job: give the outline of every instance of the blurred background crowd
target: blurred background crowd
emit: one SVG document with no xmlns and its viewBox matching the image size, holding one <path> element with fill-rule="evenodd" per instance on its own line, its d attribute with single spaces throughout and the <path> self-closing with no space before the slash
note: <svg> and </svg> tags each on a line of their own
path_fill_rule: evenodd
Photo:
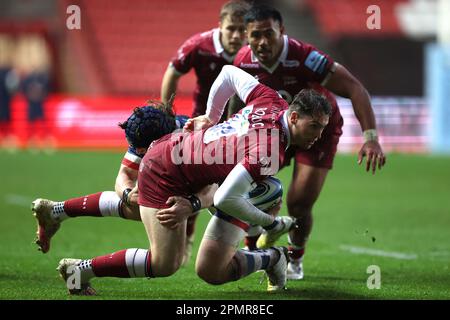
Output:
<svg viewBox="0 0 450 320">
<path fill-rule="evenodd" d="M 183 42 L 194 34 L 217 26 L 219 11 L 224 2 L 220 0 L 174 0 L 168 1 L 144 0 L 125 1 L 117 0 L 1 0 L 0 5 L 0 143 L 2 148 L 11 151 L 22 148 L 52 150 L 56 148 L 114 148 L 126 146 L 116 122 L 124 120 L 132 109 L 150 98 L 159 98 L 162 77 L 169 62 Z M 444 139 L 450 129 L 450 112 L 446 106 L 450 90 L 450 52 L 448 48 L 450 28 L 446 21 L 450 21 L 450 0 L 279 0 L 266 2 L 280 10 L 285 20 L 286 34 L 314 45 L 348 68 L 371 93 L 382 143 L 387 151 L 406 152 L 450 152 L 450 143 Z M 348 100 L 339 99 L 345 123 L 344 132 L 339 147 L 341 151 L 353 151 L 361 141 L 361 132 Z M 192 72 L 181 80 L 175 104 L 177 113 L 190 115 L 191 98 L 195 85 L 195 76 Z M 370 29 L 367 22 L 373 12 L 367 9 L 374 4 L 380 9 L 380 28 Z M 67 22 L 73 12 L 67 9 L 73 4 L 79 7 L 80 28 L 69 29 Z"/>
</svg>

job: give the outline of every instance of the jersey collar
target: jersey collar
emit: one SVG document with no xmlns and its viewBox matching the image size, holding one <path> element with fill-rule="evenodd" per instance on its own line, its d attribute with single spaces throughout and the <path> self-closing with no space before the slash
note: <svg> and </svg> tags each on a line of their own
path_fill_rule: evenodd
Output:
<svg viewBox="0 0 450 320">
<path fill-rule="evenodd" d="M 216 27 L 213 31 L 213 42 L 215 50 L 217 54 L 222 56 L 227 62 L 232 63 L 234 59 L 235 55 L 233 56 L 230 55 L 226 53 L 226 52 L 224 49 L 220 40 L 220 30 L 217 28 Z"/>
<path fill-rule="evenodd" d="M 271 67 L 270 68 L 259 62 L 258 58 L 253 54 L 252 50 L 251 55 L 252 62 L 258 62 L 262 68 L 263 68 L 267 71 L 272 74 L 276 69 L 280 63 L 284 63 L 287 57 L 288 53 L 288 37 L 287 35 L 283 35 L 283 48 L 279 58 L 275 64 Z"/>
</svg>

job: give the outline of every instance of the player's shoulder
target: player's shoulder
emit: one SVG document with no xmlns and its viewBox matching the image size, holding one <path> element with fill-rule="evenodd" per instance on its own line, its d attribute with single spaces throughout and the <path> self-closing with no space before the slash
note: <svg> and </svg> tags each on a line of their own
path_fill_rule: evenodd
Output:
<svg viewBox="0 0 450 320">
<path fill-rule="evenodd" d="M 201 32 L 195 34 L 190 37 L 184 42 L 183 47 L 188 47 L 192 48 L 199 47 L 204 47 L 205 45 L 209 45 L 211 44 L 213 40 L 213 36 L 216 29 L 212 29 L 207 31 Z"/>
<path fill-rule="evenodd" d="M 249 45 L 246 45 L 241 48 L 236 55 L 235 59 L 234 60 L 234 65 L 240 68 L 246 68 L 251 67 L 251 65 L 255 67 L 259 67 L 259 65 L 257 62 L 253 62 L 252 59 L 252 53 L 251 49 Z"/>
<path fill-rule="evenodd" d="M 288 38 L 288 44 L 289 56 L 303 56 L 313 50 L 317 50 L 314 46 L 306 42 L 296 39 L 289 37 Z"/>
</svg>

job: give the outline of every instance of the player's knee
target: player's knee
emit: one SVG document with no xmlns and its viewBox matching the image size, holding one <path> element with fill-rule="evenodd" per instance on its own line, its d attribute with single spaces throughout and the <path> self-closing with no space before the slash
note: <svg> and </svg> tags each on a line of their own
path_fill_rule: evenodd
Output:
<svg viewBox="0 0 450 320">
<path fill-rule="evenodd" d="M 222 276 L 204 271 L 199 271 L 201 272 L 197 272 L 197 275 L 204 281 L 209 284 L 214 285 L 220 285 L 226 282 L 222 279 Z"/>
<path fill-rule="evenodd" d="M 175 271 L 179 270 L 175 268 L 170 269 L 168 268 L 169 269 L 164 269 L 159 271 L 158 274 L 159 277 L 167 277 L 171 276 L 177 272 Z"/>
<path fill-rule="evenodd" d="M 204 281 L 212 285 L 219 285 L 224 283 L 223 276 L 218 272 L 210 268 L 206 265 L 197 265 L 196 268 L 196 272 L 199 277 L 200 278 Z"/>
<path fill-rule="evenodd" d="M 156 266 L 154 266 L 154 274 L 158 276 L 159 277 L 168 277 L 176 273 L 177 271 L 180 267 L 180 266 L 181 265 L 173 263 L 175 264 L 168 264 Z"/>
<path fill-rule="evenodd" d="M 172 259 L 163 261 L 156 258 L 152 260 L 152 267 L 154 275 L 158 276 L 159 277 L 167 277 L 172 275 L 176 273 L 180 267 L 182 262 L 181 259 Z"/>
</svg>

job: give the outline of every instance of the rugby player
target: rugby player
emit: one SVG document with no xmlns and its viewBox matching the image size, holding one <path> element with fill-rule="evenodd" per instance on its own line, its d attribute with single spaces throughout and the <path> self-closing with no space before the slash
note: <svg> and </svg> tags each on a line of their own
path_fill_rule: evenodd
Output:
<svg viewBox="0 0 450 320">
<path fill-rule="evenodd" d="M 125 219 L 141 221 L 137 201 L 137 190 L 136 185 L 139 165 L 147 149 L 151 142 L 165 135 L 183 127 L 188 118 L 182 115 L 175 115 L 172 110 L 171 103 L 165 104 L 155 101 L 149 101 L 147 106 L 134 109 L 133 113 L 120 127 L 124 130 L 129 146 L 120 166 L 115 185 L 115 191 L 104 191 L 59 202 L 43 199 L 34 200 L 31 207 L 37 220 L 37 236 L 35 242 L 42 253 L 47 253 L 50 249 L 51 239 L 59 229 L 62 222 L 70 218 L 91 216 L 92 217 L 121 217 Z M 184 263 L 188 263 L 192 250 L 194 230 L 193 223 L 188 223 L 187 234 L 187 241 L 184 253 Z M 212 187 L 201 192 L 197 195 L 205 205 L 212 202 L 212 196 L 217 187 Z M 177 209 L 185 210 L 191 209 L 190 203 L 177 205 Z"/>
<path fill-rule="evenodd" d="M 363 131 L 364 142 L 358 154 L 358 165 L 366 158 L 366 170 L 374 172 L 385 164 L 386 158 L 378 141 L 375 118 L 368 93 L 361 83 L 343 66 L 334 61 L 331 57 L 307 43 L 286 36 L 281 14 L 274 8 L 266 6 L 253 6 L 244 18 L 249 45 L 242 48 L 235 58 L 234 65 L 251 74 L 262 83 L 277 91 L 290 103 L 297 92 L 304 88 L 313 88 L 326 96 L 332 107 L 332 113 L 328 124 L 319 140 L 309 150 L 302 150 L 296 147 L 288 148 L 286 159 L 287 165 L 292 157 L 295 158 L 293 175 L 287 196 L 287 204 L 289 215 L 296 217 L 302 227 L 291 231 L 289 236 L 290 248 L 290 260 L 287 278 L 295 280 L 303 278 L 303 258 L 306 243 L 311 232 L 313 223 L 312 209 L 319 196 L 329 171 L 332 167 L 343 125 L 343 120 L 333 93 L 351 100 L 354 111 Z M 274 244 L 273 240 L 264 235 L 258 239 L 258 247 L 269 247 Z M 256 248 L 257 235 L 247 242 L 247 247 Z M 240 107 L 231 107 L 230 114 L 238 111 Z"/>
<path fill-rule="evenodd" d="M 68 268 L 73 267 L 79 272 L 81 279 L 81 289 L 69 289 L 71 294 L 88 294 L 93 290 L 88 281 L 95 277 L 166 277 L 175 273 L 181 265 L 186 234 L 186 216 L 177 215 L 177 221 L 167 221 L 159 209 L 169 208 L 168 200 L 173 194 L 188 198 L 209 185 L 216 183 L 221 184 L 214 196 L 214 206 L 218 211 L 209 224 L 201 245 L 200 254 L 197 258 L 196 269 L 199 276 L 209 283 L 219 284 L 239 279 L 258 270 L 265 270 L 269 279 L 269 291 L 283 290 L 286 280 L 287 248 L 272 248 L 251 252 L 237 248 L 236 240 L 242 237 L 245 224 L 262 225 L 269 234 L 278 236 L 287 232 L 296 224 L 290 217 L 276 217 L 260 210 L 249 202 L 244 196 L 260 181 L 277 173 L 284 160 L 285 150 L 292 145 L 307 149 L 319 138 L 328 123 L 331 108 L 326 99 L 312 90 L 302 90 L 289 105 L 273 90 L 261 84 L 250 75 L 233 66 L 225 66 L 212 86 L 208 102 L 208 110 L 213 110 L 212 106 L 220 106 L 219 111 L 211 112 L 208 121 L 214 123 L 220 120 L 228 98 L 236 92 L 247 106 L 230 121 L 202 130 L 167 135 L 151 144 L 140 166 L 138 180 L 138 193 L 141 219 L 144 224 L 150 244 L 150 249 L 127 249 L 87 260 L 66 258 L 61 261 L 59 267 L 60 272 L 64 277 Z M 192 120 L 187 127 L 195 127 L 198 121 Z M 196 198 L 197 206 L 202 206 Z"/>
<path fill-rule="evenodd" d="M 199 33 L 194 35 L 184 42 L 177 52 L 177 55 L 172 59 L 167 68 L 163 77 L 161 88 L 161 99 L 163 103 L 167 103 L 174 94 L 176 94 L 180 78 L 186 74 L 192 69 L 194 69 L 197 79 L 196 87 L 193 93 L 193 105 L 191 115 L 193 117 L 204 114 L 206 109 L 208 95 L 212 84 L 217 77 L 224 65 L 232 64 L 235 56 L 244 43 L 245 39 L 245 30 L 243 18 L 250 6 L 247 2 L 233 0 L 226 3 L 222 6 L 219 16 L 218 28 Z M 188 229 L 190 234 L 194 235 L 196 215 L 189 217 L 188 224 Z M 187 240 L 191 244 L 193 241 L 193 236 Z"/>
<path fill-rule="evenodd" d="M 192 69 L 194 69 L 197 77 L 197 85 L 193 95 L 193 107 L 191 116 L 195 117 L 204 114 L 206 109 L 208 95 L 212 84 L 217 77 L 224 65 L 232 64 L 235 56 L 244 43 L 245 39 L 245 30 L 243 17 L 251 5 L 243 1 L 229 1 L 222 6 L 220 13 L 220 20 L 217 28 L 197 34 L 188 39 L 178 50 L 177 55 L 171 61 L 163 77 L 161 91 L 161 101 L 166 103 L 177 90 L 179 79 L 186 74 Z"/>
</svg>

